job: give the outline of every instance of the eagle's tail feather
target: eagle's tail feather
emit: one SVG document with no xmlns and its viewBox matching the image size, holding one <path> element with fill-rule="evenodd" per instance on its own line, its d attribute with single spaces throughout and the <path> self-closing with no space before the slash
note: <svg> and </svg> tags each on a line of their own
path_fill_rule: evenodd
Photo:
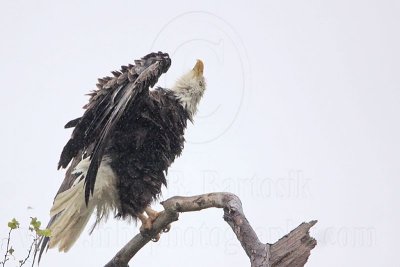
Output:
<svg viewBox="0 0 400 267">
<path fill-rule="evenodd" d="M 96 208 L 96 220 L 95 225 L 108 217 L 109 213 L 115 211 L 118 205 L 119 201 L 116 185 L 116 178 L 115 174 L 110 166 L 110 162 L 108 158 L 104 158 L 99 169 L 93 194 L 87 206 L 85 202 L 85 177 L 91 159 L 87 158 L 79 163 L 75 168 L 72 174 L 77 176 L 73 185 L 68 189 L 58 194 L 55 199 L 52 207 L 50 211 L 51 219 L 47 227 L 51 232 L 49 237 L 42 238 L 41 243 L 41 248 L 39 254 L 39 261 L 43 252 L 48 248 L 58 247 L 59 251 L 67 252 L 79 237 L 87 224 L 93 212 Z"/>
<path fill-rule="evenodd" d="M 95 206 L 93 202 L 86 207 L 84 200 L 84 180 L 81 180 L 74 186 L 58 195 L 55 200 L 50 212 L 51 216 L 57 216 L 53 222 L 49 227 L 51 231 L 51 237 L 49 241 L 49 248 L 52 248 L 58 245 L 59 250 L 66 252 L 69 250 L 80 235 L 88 222 L 92 213 L 93 213 Z"/>
</svg>

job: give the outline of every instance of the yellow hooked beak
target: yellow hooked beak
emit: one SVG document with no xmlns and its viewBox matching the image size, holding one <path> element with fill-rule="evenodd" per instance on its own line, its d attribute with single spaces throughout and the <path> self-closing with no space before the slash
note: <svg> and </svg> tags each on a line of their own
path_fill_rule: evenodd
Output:
<svg viewBox="0 0 400 267">
<path fill-rule="evenodd" d="M 193 69 L 194 74 L 198 77 L 201 77 L 203 74 L 204 66 L 203 62 L 199 59 L 197 59 L 197 61 Z"/>
</svg>

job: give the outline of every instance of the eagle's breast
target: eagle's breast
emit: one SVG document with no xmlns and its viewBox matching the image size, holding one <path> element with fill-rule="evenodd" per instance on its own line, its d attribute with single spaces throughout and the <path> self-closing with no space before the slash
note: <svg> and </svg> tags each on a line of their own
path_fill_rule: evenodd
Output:
<svg viewBox="0 0 400 267">
<path fill-rule="evenodd" d="M 160 195 L 161 191 L 161 186 L 167 184 L 165 175 L 169 167 L 177 156 L 181 154 L 184 144 L 184 131 L 186 127 L 187 114 L 175 97 L 173 93 L 165 89 L 158 88 L 150 92 L 150 97 L 128 111 L 118 126 L 106 150 L 106 154 L 111 158 L 111 166 L 117 177 L 117 190 L 120 201 L 119 215 L 125 217 L 128 215 L 134 217 Z"/>
</svg>

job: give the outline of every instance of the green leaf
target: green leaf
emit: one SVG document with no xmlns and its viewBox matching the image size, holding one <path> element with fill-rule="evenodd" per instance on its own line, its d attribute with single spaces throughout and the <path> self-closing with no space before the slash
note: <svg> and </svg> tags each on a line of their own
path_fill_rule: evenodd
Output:
<svg viewBox="0 0 400 267">
<path fill-rule="evenodd" d="M 9 223 L 8 221 L 8 226 L 10 229 L 14 229 L 19 228 L 19 223 L 14 217 Z"/>
<path fill-rule="evenodd" d="M 8 252 L 11 256 L 13 254 L 15 250 L 11 247 L 8 251 Z"/>
<path fill-rule="evenodd" d="M 39 236 L 50 237 L 51 235 L 51 230 L 47 228 L 42 230 L 39 229 L 37 232 L 37 233 Z"/>
<path fill-rule="evenodd" d="M 31 220 L 30 225 L 35 229 L 33 230 L 38 231 L 41 225 L 41 222 L 36 219 L 38 218 L 34 217 L 31 217 Z"/>
</svg>

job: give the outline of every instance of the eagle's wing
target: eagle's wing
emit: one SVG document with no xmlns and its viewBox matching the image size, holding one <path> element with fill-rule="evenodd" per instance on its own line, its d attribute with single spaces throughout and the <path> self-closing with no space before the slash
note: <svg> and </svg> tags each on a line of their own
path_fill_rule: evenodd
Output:
<svg viewBox="0 0 400 267">
<path fill-rule="evenodd" d="M 71 121 L 64 127 L 75 127 L 70 139 L 64 148 L 61 155 L 58 167 L 66 168 L 72 159 L 78 156 L 80 161 L 82 155 L 90 155 L 91 162 L 85 180 L 85 200 L 87 205 L 91 193 L 93 193 L 97 172 L 103 156 L 104 151 L 111 135 L 122 116 L 129 106 L 134 105 L 140 98 L 149 97 L 149 88 L 154 86 L 160 76 L 169 69 L 171 62 L 168 54 L 159 52 L 148 54 L 140 60 L 136 60 L 134 65 L 130 65 L 122 68 L 121 72 L 113 72 L 116 77 L 100 79 L 99 89 L 93 93 L 89 103 L 85 106 L 86 110 L 82 117 Z M 72 185 L 73 181 L 68 180 L 63 182 L 64 191 Z"/>
</svg>

